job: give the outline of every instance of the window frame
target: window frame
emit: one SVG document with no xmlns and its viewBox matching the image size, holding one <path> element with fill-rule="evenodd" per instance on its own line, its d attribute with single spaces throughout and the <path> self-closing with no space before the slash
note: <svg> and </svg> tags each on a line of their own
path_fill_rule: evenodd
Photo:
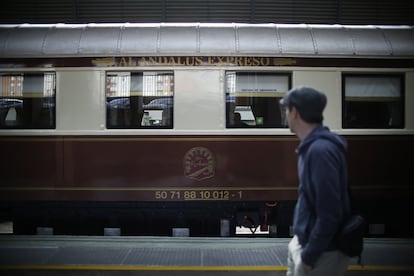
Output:
<svg viewBox="0 0 414 276">
<path fill-rule="evenodd" d="M 279 103 L 280 99 L 292 88 L 292 72 L 282 71 L 274 71 L 252 70 L 225 70 L 224 93 L 225 91 L 225 128 L 229 130 L 230 129 L 284 129 L 288 128 L 286 121 L 283 117 L 285 116 L 284 112 Z M 237 98 L 237 96 L 231 96 L 228 90 L 228 78 L 227 80 L 228 73 L 245 74 L 253 73 L 256 74 L 272 75 L 277 76 L 287 77 L 287 91 L 276 91 L 273 93 L 283 93 L 283 96 L 277 97 L 278 96 L 268 98 L 276 98 L 278 108 L 275 112 L 280 112 L 280 126 L 268 125 L 248 125 L 238 126 L 232 125 L 230 114 L 230 103 L 229 98 L 233 97 Z M 245 98 L 267 98 L 262 96 L 254 97 L 253 96 L 255 92 L 251 91 L 252 92 L 246 92 L 246 95 L 250 94 L 251 95 Z M 269 93 L 267 92 L 259 92 L 262 93 Z"/>
<path fill-rule="evenodd" d="M 16 121 L 22 121 L 10 125 L 0 125 L 0 130 L 15 130 L 19 129 L 38 130 L 56 130 L 57 98 L 57 75 L 56 71 L 4 71 L 0 73 L 0 78 L 4 81 L 3 76 L 16 76 L 21 77 L 21 87 L 17 94 L 13 96 L 14 91 L 10 91 L 10 95 L 6 95 L 5 91 L 0 91 L 0 100 L 15 100 L 21 102 L 21 111 L 17 112 L 16 111 L 17 106 L 10 107 L 4 119 L 6 121 L 11 109 L 12 107 L 15 111 Z M 25 87 L 27 87 L 26 81 L 28 76 L 36 76 L 43 81 L 34 83 L 42 87 L 42 91 L 33 91 L 32 85 L 31 87 L 25 91 Z M 47 121 L 40 118 L 44 112 L 44 106 L 47 106 L 46 110 L 49 114 Z M 38 107 L 39 114 L 33 118 L 33 112 L 35 111 L 35 107 Z M 47 75 L 52 75 L 53 79 L 46 78 Z M 26 114 L 26 112 L 30 112 L 30 114 Z M 38 120 L 34 120 L 37 116 Z"/>
<path fill-rule="evenodd" d="M 105 115 L 106 129 L 127 129 L 131 130 L 148 129 L 156 130 L 157 129 L 174 129 L 174 105 L 175 83 L 175 74 L 174 70 L 123 70 L 121 71 L 105 71 L 105 87 L 104 91 L 105 103 Z M 142 121 L 134 125 L 130 121 L 130 125 L 120 125 L 110 124 L 109 110 L 109 106 L 108 98 L 112 98 L 112 100 L 122 99 L 126 99 L 130 102 L 134 96 L 138 101 L 139 98 L 154 97 L 154 99 L 148 102 L 147 105 L 151 103 L 153 100 L 162 99 L 167 99 L 167 103 L 171 104 L 169 112 L 169 120 L 170 122 L 166 125 L 142 125 L 143 120 L 146 121 L 147 113 L 144 108 L 141 115 L 139 115 L 142 112 L 137 112 Z M 133 87 L 132 82 L 132 76 L 134 75 L 142 77 L 142 82 L 144 82 L 145 73 L 153 73 L 156 75 L 170 75 L 172 78 L 172 83 L 169 84 L 172 88 L 171 95 L 161 96 L 163 95 L 145 95 L 144 83 L 142 83 L 142 91 L 132 91 Z M 129 78 L 130 82 L 128 85 L 129 90 L 127 95 L 112 96 L 110 97 L 107 96 L 108 92 L 108 76 L 112 74 L 116 75 L 129 74 Z M 150 91 L 150 93 L 154 93 L 154 91 Z M 129 111 L 131 110 L 129 107 Z"/>
<path fill-rule="evenodd" d="M 362 73 L 354 72 L 344 72 L 341 77 L 342 89 L 342 129 L 374 129 L 372 130 L 381 129 L 404 129 L 406 124 L 405 115 L 405 74 L 402 72 L 378 73 L 360 72 Z M 361 123 L 361 126 L 352 125 L 347 118 L 347 105 L 350 101 L 346 101 L 346 81 L 348 77 L 365 78 L 398 78 L 400 85 L 400 95 L 398 104 L 401 111 L 401 115 L 400 122 L 397 126 L 390 126 L 386 127 L 384 126 L 380 127 L 370 126 L 366 123 Z M 379 101 L 365 101 L 366 103 L 382 102 L 378 100 Z M 386 103 L 390 103 L 390 101 L 383 100 Z M 360 103 L 365 102 L 363 101 L 354 101 Z"/>
</svg>

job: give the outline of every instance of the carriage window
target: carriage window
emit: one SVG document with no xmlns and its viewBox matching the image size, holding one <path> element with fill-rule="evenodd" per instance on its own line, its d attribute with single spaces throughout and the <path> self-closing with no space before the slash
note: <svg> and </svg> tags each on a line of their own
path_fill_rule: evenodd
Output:
<svg viewBox="0 0 414 276">
<path fill-rule="evenodd" d="M 277 74 L 273 72 L 226 72 L 226 128 L 281 128 L 286 126 L 284 115 L 279 106 L 279 101 L 289 89 L 290 85 L 290 74 Z"/>
<path fill-rule="evenodd" d="M 173 128 L 173 103 L 174 77 L 172 72 L 108 72 L 106 78 L 107 128 L 119 128 L 123 129 L 144 128 Z"/>
<path fill-rule="evenodd" d="M 374 129 L 397 128 L 404 128 L 404 104 L 403 100 L 404 82 L 404 77 L 401 75 L 343 75 L 343 82 L 344 97 L 343 106 L 343 128 L 370 128 Z"/>
<path fill-rule="evenodd" d="M 8 74 L 0 74 L 0 129 L 55 129 L 56 77 L 55 73 L 17 73 Z"/>
</svg>

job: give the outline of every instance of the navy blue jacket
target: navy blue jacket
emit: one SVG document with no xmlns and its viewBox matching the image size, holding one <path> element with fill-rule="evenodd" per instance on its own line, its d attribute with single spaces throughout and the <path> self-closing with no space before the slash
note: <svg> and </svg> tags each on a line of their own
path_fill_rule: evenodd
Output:
<svg viewBox="0 0 414 276">
<path fill-rule="evenodd" d="M 337 249 L 334 243 L 334 238 L 345 218 L 349 216 L 351 212 L 347 186 L 348 184 L 347 167 L 345 154 L 347 147 L 345 139 L 338 135 L 333 133 L 327 128 L 321 125 L 313 130 L 299 145 L 297 149 L 298 159 L 299 185 L 299 190 L 298 201 L 295 208 L 293 227 L 294 234 L 298 236 L 299 242 L 303 249 L 301 257 L 303 262 L 308 265 L 314 266 L 319 257 L 323 252 Z"/>
</svg>

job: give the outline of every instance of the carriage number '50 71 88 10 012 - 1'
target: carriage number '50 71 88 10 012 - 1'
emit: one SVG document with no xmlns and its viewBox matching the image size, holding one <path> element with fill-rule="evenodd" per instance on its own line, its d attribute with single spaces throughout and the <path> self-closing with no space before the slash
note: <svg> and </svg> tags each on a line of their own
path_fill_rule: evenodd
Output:
<svg viewBox="0 0 414 276">
<path fill-rule="evenodd" d="M 155 192 L 154 198 L 157 200 L 238 200 L 242 199 L 243 195 L 242 191 L 215 190 L 214 190 L 160 190 Z"/>
</svg>

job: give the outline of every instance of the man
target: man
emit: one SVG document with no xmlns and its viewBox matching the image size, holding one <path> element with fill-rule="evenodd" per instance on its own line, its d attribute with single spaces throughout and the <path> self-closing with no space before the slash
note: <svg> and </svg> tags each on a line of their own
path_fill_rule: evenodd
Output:
<svg viewBox="0 0 414 276">
<path fill-rule="evenodd" d="M 343 221 L 351 213 L 347 187 L 347 169 L 345 156 L 346 142 L 343 138 L 333 133 L 327 128 L 323 126 L 323 111 L 327 103 L 327 97 L 318 90 L 308 87 L 299 87 L 290 90 L 280 102 L 282 106 L 286 108 L 286 118 L 290 129 L 301 140 L 297 150 L 298 158 L 299 188 L 298 200 L 296 205 L 293 222 L 293 228 L 294 236 L 289 244 L 288 267 L 287 276 L 315 275 L 320 276 L 344 275 L 350 258 L 340 252 L 337 248 L 334 241 Z"/>
<path fill-rule="evenodd" d="M 233 118 L 233 122 L 234 120 L 233 125 L 235 127 L 244 127 L 249 126 L 246 123 L 241 120 L 241 114 L 239 112 L 235 112 Z"/>
</svg>

